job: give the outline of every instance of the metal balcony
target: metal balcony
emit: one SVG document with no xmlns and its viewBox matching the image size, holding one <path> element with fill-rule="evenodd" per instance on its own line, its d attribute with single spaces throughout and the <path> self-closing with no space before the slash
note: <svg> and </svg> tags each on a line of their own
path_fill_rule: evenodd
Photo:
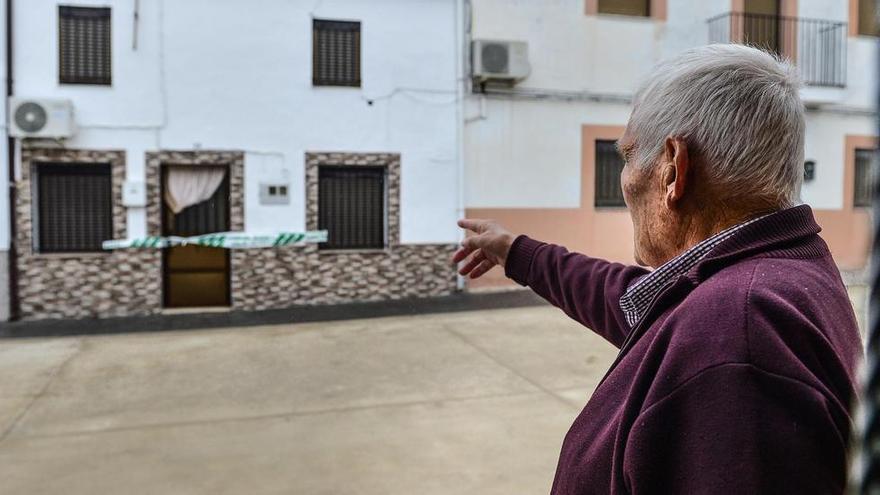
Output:
<svg viewBox="0 0 880 495">
<path fill-rule="evenodd" d="M 847 23 L 834 21 L 770 15 L 730 12 L 707 19 L 710 43 L 737 43 L 748 44 L 780 55 L 794 61 L 805 84 L 811 86 L 841 88 L 846 86 L 846 63 Z"/>
</svg>

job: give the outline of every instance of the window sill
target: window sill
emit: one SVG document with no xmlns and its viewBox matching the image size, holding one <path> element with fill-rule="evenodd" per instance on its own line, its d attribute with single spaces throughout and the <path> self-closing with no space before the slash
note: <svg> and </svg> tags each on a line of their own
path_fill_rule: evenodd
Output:
<svg viewBox="0 0 880 495">
<path fill-rule="evenodd" d="M 163 315 L 198 314 L 203 313 L 227 313 L 231 312 L 231 307 L 227 306 L 198 306 L 194 307 L 163 307 L 160 313 Z"/>
<path fill-rule="evenodd" d="M 360 82 L 356 83 L 317 83 L 313 82 L 312 87 L 315 88 L 332 88 L 355 89 L 361 89 L 362 85 Z"/>
<path fill-rule="evenodd" d="M 99 87 L 103 87 L 112 88 L 113 85 L 112 82 L 81 82 L 63 81 L 59 81 L 58 85 L 62 87 L 67 86 L 78 86 Z"/>
<path fill-rule="evenodd" d="M 652 21 L 663 22 L 663 20 L 650 16 L 633 15 L 623 14 L 599 13 L 591 15 L 594 17 L 605 20 L 621 20 L 641 22 L 650 22 Z"/>
<path fill-rule="evenodd" d="M 629 209 L 625 206 L 594 206 L 594 211 L 599 213 L 606 212 L 625 212 Z"/>
</svg>

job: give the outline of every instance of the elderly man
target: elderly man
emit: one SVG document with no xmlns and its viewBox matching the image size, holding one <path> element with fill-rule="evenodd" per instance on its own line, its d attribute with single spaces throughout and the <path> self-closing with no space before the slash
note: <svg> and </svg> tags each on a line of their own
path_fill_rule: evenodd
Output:
<svg viewBox="0 0 880 495">
<path fill-rule="evenodd" d="M 856 321 L 841 278 L 808 205 L 797 204 L 803 175 L 804 115 L 797 77 L 790 66 L 757 49 L 732 44 L 695 48 L 659 65 L 636 94 L 632 115 L 618 147 L 627 164 L 620 179 L 635 231 L 635 259 L 655 271 L 596 259 L 510 232 L 490 220 L 461 220 L 460 225 L 476 234 L 465 239 L 454 261 L 470 258 L 459 271 L 474 278 L 500 264 L 508 277 L 532 290 L 619 348 L 621 352 L 564 438 L 552 494 L 734 493 L 840 493 L 844 488 L 855 374 L 862 350 Z"/>
</svg>

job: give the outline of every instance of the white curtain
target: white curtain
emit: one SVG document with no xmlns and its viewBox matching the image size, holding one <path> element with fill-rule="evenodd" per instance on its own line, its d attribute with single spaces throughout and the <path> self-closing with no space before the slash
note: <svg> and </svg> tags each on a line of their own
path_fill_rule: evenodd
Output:
<svg viewBox="0 0 880 495">
<path fill-rule="evenodd" d="M 223 181 L 226 171 L 224 167 L 200 166 L 171 166 L 166 170 L 164 189 L 164 200 L 171 211 L 176 214 L 188 207 L 209 199 L 214 193 Z"/>
</svg>

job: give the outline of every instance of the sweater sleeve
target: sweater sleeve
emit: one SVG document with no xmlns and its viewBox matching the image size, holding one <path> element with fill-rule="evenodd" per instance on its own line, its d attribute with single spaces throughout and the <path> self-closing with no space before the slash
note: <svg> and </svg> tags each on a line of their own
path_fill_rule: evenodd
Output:
<svg viewBox="0 0 880 495">
<path fill-rule="evenodd" d="M 782 493 L 819 494 L 842 493 L 845 484 L 847 424 L 838 424 L 829 410 L 829 404 L 817 390 L 798 381 L 766 372 L 749 364 L 722 364 L 702 372 L 668 395 L 642 411 L 635 421 L 626 443 L 623 465 L 625 481 L 631 494 L 700 493 Z"/>
<path fill-rule="evenodd" d="M 564 247 L 540 242 L 522 235 L 514 241 L 507 258 L 505 269 L 506 275 L 521 285 L 528 286 L 539 295 L 577 321 L 591 329 L 619 348 L 629 333 L 630 329 L 619 306 L 619 299 L 634 279 L 648 273 L 645 269 L 606 261 L 567 251 Z"/>
</svg>

